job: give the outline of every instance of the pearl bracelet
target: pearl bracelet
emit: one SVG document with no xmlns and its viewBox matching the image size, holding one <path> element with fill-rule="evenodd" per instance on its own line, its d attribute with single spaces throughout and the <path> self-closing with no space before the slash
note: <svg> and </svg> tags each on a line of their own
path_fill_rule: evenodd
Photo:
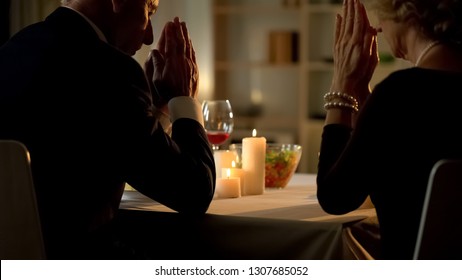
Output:
<svg viewBox="0 0 462 280">
<path fill-rule="evenodd" d="M 356 98 L 346 93 L 336 92 L 327 92 L 324 96 L 324 100 L 327 102 L 331 102 L 335 101 L 339 99 L 341 100 L 345 100 L 346 102 L 351 104 L 355 106 L 355 107 L 359 107 L 359 104 Z"/>
<path fill-rule="evenodd" d="M 334 108 L 341 108 L 339 109 L 345 108 L 349 109 L 355 112 L 358 112 L 359 110 L 358 106 L 354 104 L 343 102 L 326 102 L 324 105 L 324 109 L 326 110 Z"/>
</svg>

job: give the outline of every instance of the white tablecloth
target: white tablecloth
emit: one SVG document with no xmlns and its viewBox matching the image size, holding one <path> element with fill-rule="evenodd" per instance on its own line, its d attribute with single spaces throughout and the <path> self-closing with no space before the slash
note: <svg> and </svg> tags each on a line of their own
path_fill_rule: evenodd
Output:
<svg viewBox="0 0 462 280">
<path fill-rule="evenodd" d="M 238 198 L 215 198 L 212 202 L 205 218 L 194 226 L 195 230 L 199 231 L 206 248 L 212 248 L 216 253 L 213 257 L 236 259 L 334 259 L 369 258 L 367 254 L 351 235 L 347 229 L 349 224 L 375 215 L 375 208 L 364 207 L 345 215 L 329 215 L 322 210 L 316 198 L 315 174 L 295 174 L 287 187 L 283 189 L 266 189 L 264 194 L 260 195 L 245 196 Z M 149 211 L 160 213 L 169 213 L 171 218 L 174 211 L 154 201 L 135 191 L 125 191 L 120 205 L 121 209 Z M 190 230 L 190 226 L 181 230 Z"/>
<path fill-rule="evenodd" d="M 316 183 L 314 174 L 294 174 L 287 187 L 283 189 L 266 189 L 263 195 L 259 195 L 243 196 L 239 198 L 215 198 L 212 202 L 207 213 L 213 214 L 252 217 L 273 218 L 292 220 L 317 221 L 339 221 L 343 223 L 360 220 L 375 215 L 375 209 L 366 206 L 347 214 L 338 216 L 328 214 L 321 209 L 316 197 Z M 125 209 L 155 211 L 172 212 L 174 211 L 148 198 L 136 191 L 126 191 L 123 196 L 120 208 Z"/>
</svg>

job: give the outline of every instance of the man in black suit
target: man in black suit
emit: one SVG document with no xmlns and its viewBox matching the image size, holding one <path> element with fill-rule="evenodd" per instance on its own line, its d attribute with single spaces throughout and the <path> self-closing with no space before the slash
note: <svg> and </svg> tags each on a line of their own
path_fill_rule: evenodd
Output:
<svg viewBox="0 0 462 280">
<path fill-rule="evenodd" d="M 194 52 L 185 23 L 176 18 L 165 25 L 157 49 L 153 50 L 145 65 L 145 71 L 131 56 L 144 44 L 152 44 L 153 38 L 150 18 L 157 10 L 159 0 L 64 0 L 62 5 L 49 15 L 44 21 L 27 27 L 13 36 L 0 50 L 0 139 L 15 139 L 24 143 L 30 151 L 32 169 L 48 258 L 101 258 L 117 257 L 126 247 L 114 231 L 118 216 L 118 208 L 126 182 L 142 193 L 180 213 L 201 215 L 206 212 L 213 197 L 215 185 L 215 171 L 213 157 L 204 129 L 200 105 L 197 99 L 198 71 Z M 116 255 L 107 255 L 112 249 Z"/>
</svg>

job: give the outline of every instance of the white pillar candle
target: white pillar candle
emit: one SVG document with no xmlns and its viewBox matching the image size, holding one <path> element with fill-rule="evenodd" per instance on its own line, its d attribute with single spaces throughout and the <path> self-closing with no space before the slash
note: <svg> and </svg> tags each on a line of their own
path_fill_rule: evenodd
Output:
<svg viewBox="0 0 462 280">
<path fill-rule="evenodd" d="M 240 179 L 236 177 L 230 177 L 230 168 L 227 168 L 227 173 L 226 177 L 220 178 L 217 179 L 216 184 L 216 191 L 218 195 L 219 198 L 237 198 L 241 196 Z"/>
<path fill-rule="evenodd" d="M 242 140 L 242 168 L 245 172 L 244 189 L 244 195 L 254 195 L 263 194 L 265 187 L 265 167 L 266 145 L 266 138 L 262 137 L 256 137 L 256 130 L 254 129 L 252 133 L 252 137 L 247 137 Z"/>
<path fill-rule="evenodd" d="M 214 159 L 215 163 L 216 175 L 217 179 L 222 177 L 222 173 L 221 172 L 222 168 L 231 168 L 232 166 L 232 162 L 236 160 L 237 155 L 235 151 L 223 150 L 215 150 L 214 153 Z"/>
<path fill-rule="evenodd" d="M 228 177 L 227 173 L 229 169 L 229 173 L 230 171 L 229 177 L 235 177 L 240 179 L 240 183 L 241 195 L 244 195 L 244 189 L 245 173 L 243 169 L 241 168 L 237 168 L 235 167 L 236 165 L 235 161 L 232 161 L 232 167 L 230 168 L 222 168 L 222 172 L 221 174 L 222 178 L 224 178 Z"/>
</svg>

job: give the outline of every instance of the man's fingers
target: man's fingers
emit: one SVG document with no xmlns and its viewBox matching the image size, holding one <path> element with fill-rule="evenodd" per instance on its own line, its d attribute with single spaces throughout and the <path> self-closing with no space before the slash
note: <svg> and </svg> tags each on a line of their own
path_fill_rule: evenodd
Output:
<svg viewBox="0 0 462 280">
<path fill-rule="evenodd" d="M 190 38 L 189 43 L 189 44 L 191 48 L 191 52 L 192 58 L 191 58 L 194 64 L 196 64 L 196 57 L 195 50 L 193 46 L 193 44 Z"/>
<path fill-rule="evenodd" d="M 164 55 L 165 55 L 166 49 L 166 30 L 169 23 L 166 23 L 160 35 L 160 37 L 157 45 L 157 49 Z"/>
<path fill-rule="evenodd" d="M 185 55 L 187 47 L 186 38 L 187 33 L 184 33 L 183 30 L 183 22 L 182 24 L 179 20 L 179 18 L 175 18 L 175 29 L 177 44 L 177 54 L 181 54 Z"/>
<path fill-rule="evenodd" d="M 164 70 L 165 65 L 165 61 L 163 56 L 162 55 L 159 51 L 159 50 L 154 49 L 151 53 L 152 58 L 153 72 L 153 77 L 154 81 L 156 78 L 161 78 Z"/>
<path fill-rule="evenodd" d="M 154 69 L 152 58 L 152 51 L 151 51 L 148 56 L 144 64 L 144 67 L 145 71 L 148 75 L 149 76 L 153 73 Z"/>
<path fill-rule="evenodd" d="M 185 43 L 185 55 L 192 60 L 193 53 L 192 52 L 192 48 L 191 41 L 189 37 L 189 33 L 185 22 L 182 22 L 181 24 L 181 28 Z"/>
<path fill-rule="evenodd" d="M 175 54 L 178 45 L 176 36 L 175 27 L 173 22 L 169 22 L 166 24 L 165 33 L 165 53 L 166 57 L 169 57 Z"/>
</svg>

